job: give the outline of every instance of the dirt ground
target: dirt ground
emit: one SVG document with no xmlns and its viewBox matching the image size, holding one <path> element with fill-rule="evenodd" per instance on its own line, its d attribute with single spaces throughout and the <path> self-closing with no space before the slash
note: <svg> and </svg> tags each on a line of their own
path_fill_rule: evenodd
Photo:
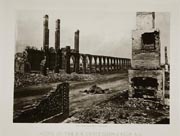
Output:
<svg viewBox="0 0 180 136">
<path fill-rule="evenodd" d="M 127 72 L 120 72 L 122 73 L 99 75 L 93 75 L 93 78 L 89 78 L 91 76 L 85 75 L 88 77 L 88 80 L 71 81 L 67 81 L 70 85 L 69 99 L 70 103 L 70 113 L 69 118 L 64 121 L 64 123 L 115 123 L 119 124 L 130 123 L 156 123 L 164 119 L 166 124 L 169 117 L 169 106 L 163 106 L 159 103 L 149 102 L 145 102 L 141 100 L 128 100 L 126 96 L 126 91 L 128 88 L 128 76 Z M 50 83 L 35 85 L 27 86 L 29 87 L 17 88 L 15 89 L 14 102 L 14 109 L 15 111 L 32 103 L 33 105 L 34 100 L 41 96 L 45 93 L 56 87 L 60 82 Z M 100 94 L 85 93 L 85 90 L 88 90 L 91 86 L 96 84 L 99 87 L 105 90 L 108 89 L 108 92 Z M 155 109 L 151 107 L 157 107 Z"/>
<path fill-rule="evenodd" d="M 101 85 L 101 87 L 106 88 L 113 87 L 111 88 L 122 87 L 120 86 L 124 83 L 127 83 L 127 75 L 126 71 L 121 73 L 101 75 L 97 74 L 91 75 L 83 75 L 83 77 L 88 77 L 88 79 L 87 80 L 71 81 L 67 81 L 70 85 L 70 111 L 75 111 L 79 109 L 78 107 L 83 108 L 83 105 L 88 105 L 88 103 L 92 103 L 90 102 L 88 102 L 89 99 L 94 98 L 95 98 L 94 102 L 99 101 L 100 101 L 99 97 L 103 97 L 103 95 L 97 95 L 99 96 L 94 95 L 90 96 L 86 95 L 84 95 L 81 91 L 88 88 L 92 85 L 94 84 Z M 34 102 L 37 98 L 42 97 L 42 95 L 47 93 L 48 92 L 52 89 L 55 89 L 59 83 L 63 83 L 61 82 L 58 82 L 54 83 L 44 83 L 36 85 L 26 86 L 28 87 L 15 88 L 14 93 L 14 109 L 15 111 L 21 109 L 21 108 Z M 87 104 L 86 102 L 83 101 L 85 100 L 86 101 L 87 99 Z M 85 103 L 81 104 L 82 101 Z M 127 88 L 127 87 L 128 86 L 124 87 Z M 96 98 L 97 96 L 97 100 L 96 99 Z"/>
<path fill-rule="evenodd" d="M 126 91 L 120 91 L 108 99 L 105 100 L 89 106 L 84 108 L 77 112 L 69 118 L 64 121 L 66 123 L 94 123 L 103 124 L 107 123 L 114 124 L 169 124 L 169 106 L 165 105 L 162 105 L 160 102 L 156 101 L 149 100 L 139 99 L 134 98 L 128 99 L 128 92 Z"/>
</svg>

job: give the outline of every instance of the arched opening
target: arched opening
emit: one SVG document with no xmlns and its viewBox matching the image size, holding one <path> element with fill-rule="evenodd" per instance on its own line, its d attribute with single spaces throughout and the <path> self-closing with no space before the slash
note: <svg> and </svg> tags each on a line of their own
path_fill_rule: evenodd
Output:
<svg viewBox="0 0 180 136">
<path fill-rule="evenodd" d="M 71 74 L 73 72 L 75 72 L 75 58 L 72 54 L 70 57 L 70 70 Z"/>
<path fill-rule="evenodd" d="M 79 73 L 83 73 L 83 57 L 84 56 L 80 55 L 79 62 Z"/>
<path fill-rule="evenodd" d="M 100 72 L 100 57 L 97 57 L 97 63 L 96 72 Z"/>
<path fill-rule="evenodd" d="M 111 69 L 113 72 L 114 68 L 114 58 L 111 58 Z"/>
<path fill-rule="evenodd" d="M 86 69 L 86 73 L 90 73 L 90 60 L 89 56 L 86 56 L 85 58 L 86 62 L 86 66 L 85 64 Z"/>
<path fill-rule="evenodd" d="M 103 59 L 103 69 L 105 73 L 107 70 L 107 58 L 105 56 Z"/>
<path fill-rule="evenodd" d="M 92 61 L 91 68 L 91 72 L 94 73 L 96 72 L 95 59 L 96 58 L 92 56 Z"/>
</svg>

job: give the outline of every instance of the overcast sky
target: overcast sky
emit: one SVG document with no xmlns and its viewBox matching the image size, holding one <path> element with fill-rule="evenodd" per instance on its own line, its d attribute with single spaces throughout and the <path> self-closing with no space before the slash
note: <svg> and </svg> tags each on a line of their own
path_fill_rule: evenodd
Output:
<svg viewBox="0 0 180 136">
<path fill-rule="evenodd" d="M 102 55 L 122 57 L 131 58 L 132 42 L 132 30 L 136 29 L 136 12 L 124 12 L 116 10 L 103 10 L 79 9 L 67 9 L 63 8 L 65 9 L 52 11 L 28 10 L 18 11 L 16 18 L 16 52 L 23 51 L 26 45 L 34 46 L 40 49 L 43 44 L 43 16 L 48 13 L 49 17 L 50 41 L 50 47 L 54 47 L 55 39 L 54 32 L 55 34 L 55 23 L 56 19 L 60 19 L 61 21 L 60 31 L 61 35 L 61 47 L 70 46 L 74 49 L 74 33 L 78 28 L 80 31 L 80 52 L 83 53 L 98 55 Z M 164 49 L 164 46 L 168 46 L 169 50 L 170 36 L 170 17 L 168 13 L 156 13 L 156 28 L 159 28 L 161 31 L 161 40 L 162 54 Z M 164 57 L 164 54 L 161 55 Z M 164 61 L 164 59 L 161 60 Z"/>
</svg>

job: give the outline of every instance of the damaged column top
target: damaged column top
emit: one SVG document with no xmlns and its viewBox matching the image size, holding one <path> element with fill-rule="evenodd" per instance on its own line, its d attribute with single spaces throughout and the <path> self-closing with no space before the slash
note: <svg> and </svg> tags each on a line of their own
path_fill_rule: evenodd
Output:
<svg viewBox="0 0 180 136">
<path fill-rule="evenodd" d="M 136 17 L 136 25 L 137 29 L 151 29 L 155 28 L 155 12 L 137 12 Z"/>
</svg>

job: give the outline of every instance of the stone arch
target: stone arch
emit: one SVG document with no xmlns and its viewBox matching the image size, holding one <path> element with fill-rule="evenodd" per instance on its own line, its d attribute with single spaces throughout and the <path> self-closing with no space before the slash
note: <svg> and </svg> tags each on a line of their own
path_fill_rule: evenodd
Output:
<svg viewBox="0 0 180 136">
<path fill-rule="evenodd" d="M 96 72 L 99 72 L 99 67 L 100 63 L 99 58 L 97 55 L 96 62 Z"/>
<path fill-rule="evenodd" d="M 118 68 L 118 58 L 115 58 L 115 69 L 117 72 Z"/>
<path fill-rule="evenodd" d="M 94 57 L 90 55 L 86 56 L 88 57 L 88 63 L 87 61 L 88 69 L 88 73 L 92 73 L 92 57 Z"/>
<path fill-rule="evenodd" d="M 110 57 L 107 57 L 107 71 L 110 71 Z"/>
<path fill-rule="evenodd" d="M 76 56 L 72 55 L 70 57 L 70 70 L 71 74 L 73 72 L 75 72 L 75 57 Z"/>
<path fill-rule="evenodd" d="M 99 62 L 98 57 L 97 56 L 93 56 L 92 59 L 93 71 L 94 72 L 96 73 L 97 71 L 98 66 Z M 97 63 L 97 61 L 98 61 L 98 62 Z"/>
<path fill-rule="evenodd" d="M 114 58 L 112 56 L 111 61 L 111 71 L 114 71 Z"/>
<path fill-rule="evenodd" d="M 85 60 L 84 64 L 85 63 L 84 67 L 85 65 L 85 73 L 90 73 L 90 60 L 89 55 L 85 55 L 84 58 L 85 56 L 84 60 L 85 58 L 84 62 Z"/>
<path fill-rule="evenodd" d="M 80 64 L 79 62 L 80 66 L 80 73 L 84 73 L 84 75 L 87 71 L 86 72 L 87 66 L 87 55 L 83 54 L 80 54 Z"/>
<path fill-rule="evenodd" d="M 83 55 L 80 55 L 79 60 L 79 72 L 82 73 L 83 73 Z"/>
<path fill-rule="evenodd" d="M 95 60 L 95 56 L 92 56 L 91 61 L 91 72 L 94 73 L 96 72 L 96 65 Z"/>
<path fill-rule="evenodd" d="M 107 61 L 105 56 L 103 56 L 102 59 L 102 65 L 103 69 L 102 67 L 104 73 L 105 72 L 107 71 L 106 67 Z"/>
<path fill-rule="evenodd" d="M 102 72 L 102 57 L 100 56 L 98 56 L 97 60 L 99 60 L 98 68 L 98 72 Z"/>
</svg>

